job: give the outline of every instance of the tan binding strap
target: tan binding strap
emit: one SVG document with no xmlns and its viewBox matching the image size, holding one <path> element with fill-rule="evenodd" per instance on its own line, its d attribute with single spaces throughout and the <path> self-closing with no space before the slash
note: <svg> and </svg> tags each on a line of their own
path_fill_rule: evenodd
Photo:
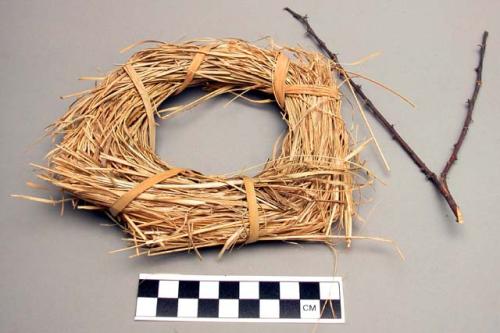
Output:
<svg viewBox="0 0 500 333">
<path fill-rule="evenodd" d="M 255 190 L 254 185 L 254 181 L 248 177 L 243 177 L 243 183 L 245 188 L 247 201 L 248 211 L 249 226 L 248 235 L 247 239 L 245 243 L 252 243 L 257 241 L 259 237 L 259 218 L 258 209 Z"/>
<path fill-rule="evenodd" d="M 148 178 L 140 183 L 117 199 L 113 205 L 109 208 L 110 212 L 113 216 L 116 216 L 136 198 L 142 193 L 160 182 L 164 180 L 175 176 L 185 170 L 180 168 L 174 168 L 160 173 Z"/>
<path fill-rule="evenodd" d="M 306 94 L 318 96 L 324 96 L 331 97 L 335 99 L 339 99 L 338 89 L 334 86 L 299 85 L 287 85 L 285 83 L 288 72 L 290 61 L 288 57 L 284 53 L 280 52 L 277 58 L 272 80 L 272 85 L 275 98 L 280 107 L 285 108 L 285 98 L 286 94 Z"/>
<path fill-rule="evenodd" d="M 274 94 L 277 102 L 280 107 L 284 108 L 285 98 L 285 82 L 288 71 L 289 63 L 289 59 L 284 53 L 280 52 L 277 58 L 274 72 L 272 85 Z"/>
<path fill-rule="evenodd" d="M 331 97 L 335 99 L 339 98 L 338 90 L 332 86 L 326 86 L 304 85 L 291 85 L 285 87 L 285 94 L 306 94 L 318 96 L 326 96 Z"/>
<path fill-rule="evenodd" d="M 145 108 L 147 116 L 148 121 L 149 133 L 149 143 L 153 151 L 155 151 L 155 125 L 156 127 L 154 116 L 155 111 L 152 105 L 151 100 L 145 88 L 136 71 L 135 71 L 130 63 L 127 63 L 124 67 L 125 72 L 127 73 L 133 83 L 141 98 Z"/>
<path fill-rule="evenodd" d="M 214 45 L 205 45 L 205 46 L 196 51 L 197 52 L 187 70 L 185 78 L 183 82 L 180 87 L 176 90 L 175 94 L 178 94 L 188 87 L 189 85 L 192 81 L 196 72 L 199 68 L 204 59 L 213 46 Z"/>
</svg>

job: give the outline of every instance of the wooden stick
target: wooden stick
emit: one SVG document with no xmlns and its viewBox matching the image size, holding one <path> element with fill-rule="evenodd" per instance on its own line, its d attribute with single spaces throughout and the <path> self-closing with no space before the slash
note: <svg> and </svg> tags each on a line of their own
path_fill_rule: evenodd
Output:
<svg viewBox="0 0 500 333">
<path fill-rule="evenodd" d="M 463 217 L 460 209 L 448 187 L 447 180 L 448 172 L 457 159 L 458 153 L 462 145 L 472 120 L 472 115 L 474 108 L 482 82 L 482 73 L 488 32 L 484 30 L 479 52 L 479 64 L 476 69 L 476 78 L 474 91 L 471 98 L 467 102 L 467 114 L 460 135 L 444 168 L 439 176 L 430 170 L 426 164 L 401 136 L 394 127 L 383 115 L 373 103 L 365 94 L 360 85 L 353 82 L 349 75 L 340 64 L 338 56 L 328 48 L 325 42 L 319 38 L 309 23 L 307 16 L 303 16 L 287 7 L 283 9 L 290 14 L 305 27 L 307 33 L 315 42 L 320 49 L 324 52 L 336 63 L 339 77 L 349 82 L 356 94 L 364 104 L 367 110 L 370 111 L 375 118 L 389 133 L 392 137 L 402 148 L 427 178 L 432 183 L 447 202 L 454 214 L 458 223 L 463 223 Z"/>
</svg>

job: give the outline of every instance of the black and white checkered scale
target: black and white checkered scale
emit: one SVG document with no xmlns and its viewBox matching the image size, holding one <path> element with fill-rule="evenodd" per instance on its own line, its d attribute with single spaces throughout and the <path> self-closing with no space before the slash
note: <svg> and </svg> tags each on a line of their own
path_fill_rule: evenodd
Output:
<svg viewBox="0 0 500 333">
<path fill-rule="evenodd" d="M 303 277 L 205 276 L 149 274 L 141 274 L 138 288 L 136 320 L 234 321 L 305 322 L 344 322 L 341 279 L 337 278 L 319 277 Z"/>
</svg>

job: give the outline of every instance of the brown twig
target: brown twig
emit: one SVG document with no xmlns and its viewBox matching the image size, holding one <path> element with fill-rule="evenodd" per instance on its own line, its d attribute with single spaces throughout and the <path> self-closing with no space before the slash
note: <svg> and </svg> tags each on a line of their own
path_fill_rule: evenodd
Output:
<svg viewBox="0 0 500 333">
<path fill-rule="evenodd" d="M 313 39 L 320 49 L 328 55 L 336 64 L 340 78 L 349 81 L 354 91 L 364 104 L 366 108 L 375 118 L 389 133 L 392 137 L 401 147 L 424 174 L 432 183 L 444 198 L 453 212 L 456 218 L 456 222 L 463 223 L 463 217 L 460 209 L 448 187 L 447 178 L 449 171 L 456 160 L 459 151 L 467 134 L 469 126 L 472 120 L 472 115 L 479 91 L 481 86 L 483 63 L 486 47 L 488 32 L 484 30 L 479 52 L 479 64 L 476 69 L 476 78 L 474 91 L 471 98 L 467 102 L 467 114 L 460 135 L 444 168 L 439 176 L 430 170 L 428 166 L 424 162 L 401 136 L 394 127 L 382 114 L 365 94 L 360 86 L 354 82 L 340 64 L 338 57 L 328 48 L 323 40 L 321 40 L 312 28 L 308 21 L 308 17 L 299 14 L 287 7 L 283 9 L 289 13 L 304 26 L 308 35 Z"/>
<path fill-rule="evenodd" d="M 441 179 L 446 179 L 448 173 L 454 163 L 457 159 L 457 155 L 463 143 L 468 131 L 470 124 L 472 120 L 472 115 L 475 105 L 482 83 L 482 75 L 484 56 L 485 56 L 486 44 L 488 36 L 488 31 L 484 31 L 482 37 L 482 41 L 480 45 L 479 54 L 479 63 L 475 70 L 476 74 L 476 78 L 474 90 L 472 95 L 470 99 L 468 99 L 466 104 L 467 110 L 467 114 L 460 134 L 457 141 L 454 146 L 452 153 L 443 170 L 441 174 Z"/>
</svg>

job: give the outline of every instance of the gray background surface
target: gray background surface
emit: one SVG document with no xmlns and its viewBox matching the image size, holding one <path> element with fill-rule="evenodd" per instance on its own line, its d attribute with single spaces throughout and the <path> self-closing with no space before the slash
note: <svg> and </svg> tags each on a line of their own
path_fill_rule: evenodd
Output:
<svg viewBox="0 0 500 333">
<path fill-rule="evenodd" d="M 456 225 L 448 208 L 404 153 L 371 118 L 371 122 L 393 169 L 385 173 L 373 148 L 368 148 L 362 155 L 386 185 L 379 183 L 365 193 L 373 202 L 360 208 L 368 223 L 358 223 L 355 234 L 380 236 L 396 240 L 408 259 L 402 262 L 391 247 L 380 243 L 357 241 L 349 251 L 339 246 L 337 274 L 345 279 L 347 324 L 317 327 L 317 332 L 402 332 L 494 332 L 500 326 L 500 225 L 498 221 L 500 120 L 499 1 L 443 1 L 144 1 L 0 1 L 0 172 L 2 176 L 0 236 L 0 332 L 234 332 L 235 328 L 244 332 L 311 332 L 314 325 L 264 324 L 133 322 L 138 273 L 234 274 L 247 275 L 330 275 L 335 261 L 329 249 L 320 245 L 257 244 L 235 251 L 218 261 L 214 250 L 203 251 L 203 262 L 191 254 L 129 259 L 131 253 L 107 254 L 124 246 L 118 229 L 101 226 L 108 221 L 101 215 L 67 210 L 62 218 L 58 208 L 10 198 L 11 193 L 35 194 L 23 184 L 33 178 L 29 162 L 41 162 L 50 145 L 47 140 L 35 145 L 45 126 L 64 113 L 69 101 L 60 101 L 58 96 L 85 89 L 91 84 L 75 80 L 81 76 L 98 74 L 127 59 L 117 50 L 140 39 L 174 40 L 201 37 L 236 37 L 253 40 L 270 35 L 279 43 L 314 48 L 300 25 L 280 9 L 286 5 L 310 16 L 312 24 L 344 62 L 351 62 L 379 49 L 384 55 L 352 69 L 391 85 L 419 105 L 415 111 L 380 88 L 364 83 L 368 94 L 434 170 L 442 168 L 464 118 L 464 102 L 471 94 L 479 40 L 484 28 L 491 32 L 485 65 L 484 81 L 471 130 L 455 167 L 451 171 L 449 184 L 464 212 L 465 225 Z M 267 158 L 274 140 L 285 127 L 274 107 L 258 108 L 238 101 L 223 109 L 228 99 L 220 98 L 159 127 L 159 154 L 165 159 L 206 172 L 220 173 L 260 163 Z M 346 120 L 363 127 L 346 102 Z"/>
</svg>

